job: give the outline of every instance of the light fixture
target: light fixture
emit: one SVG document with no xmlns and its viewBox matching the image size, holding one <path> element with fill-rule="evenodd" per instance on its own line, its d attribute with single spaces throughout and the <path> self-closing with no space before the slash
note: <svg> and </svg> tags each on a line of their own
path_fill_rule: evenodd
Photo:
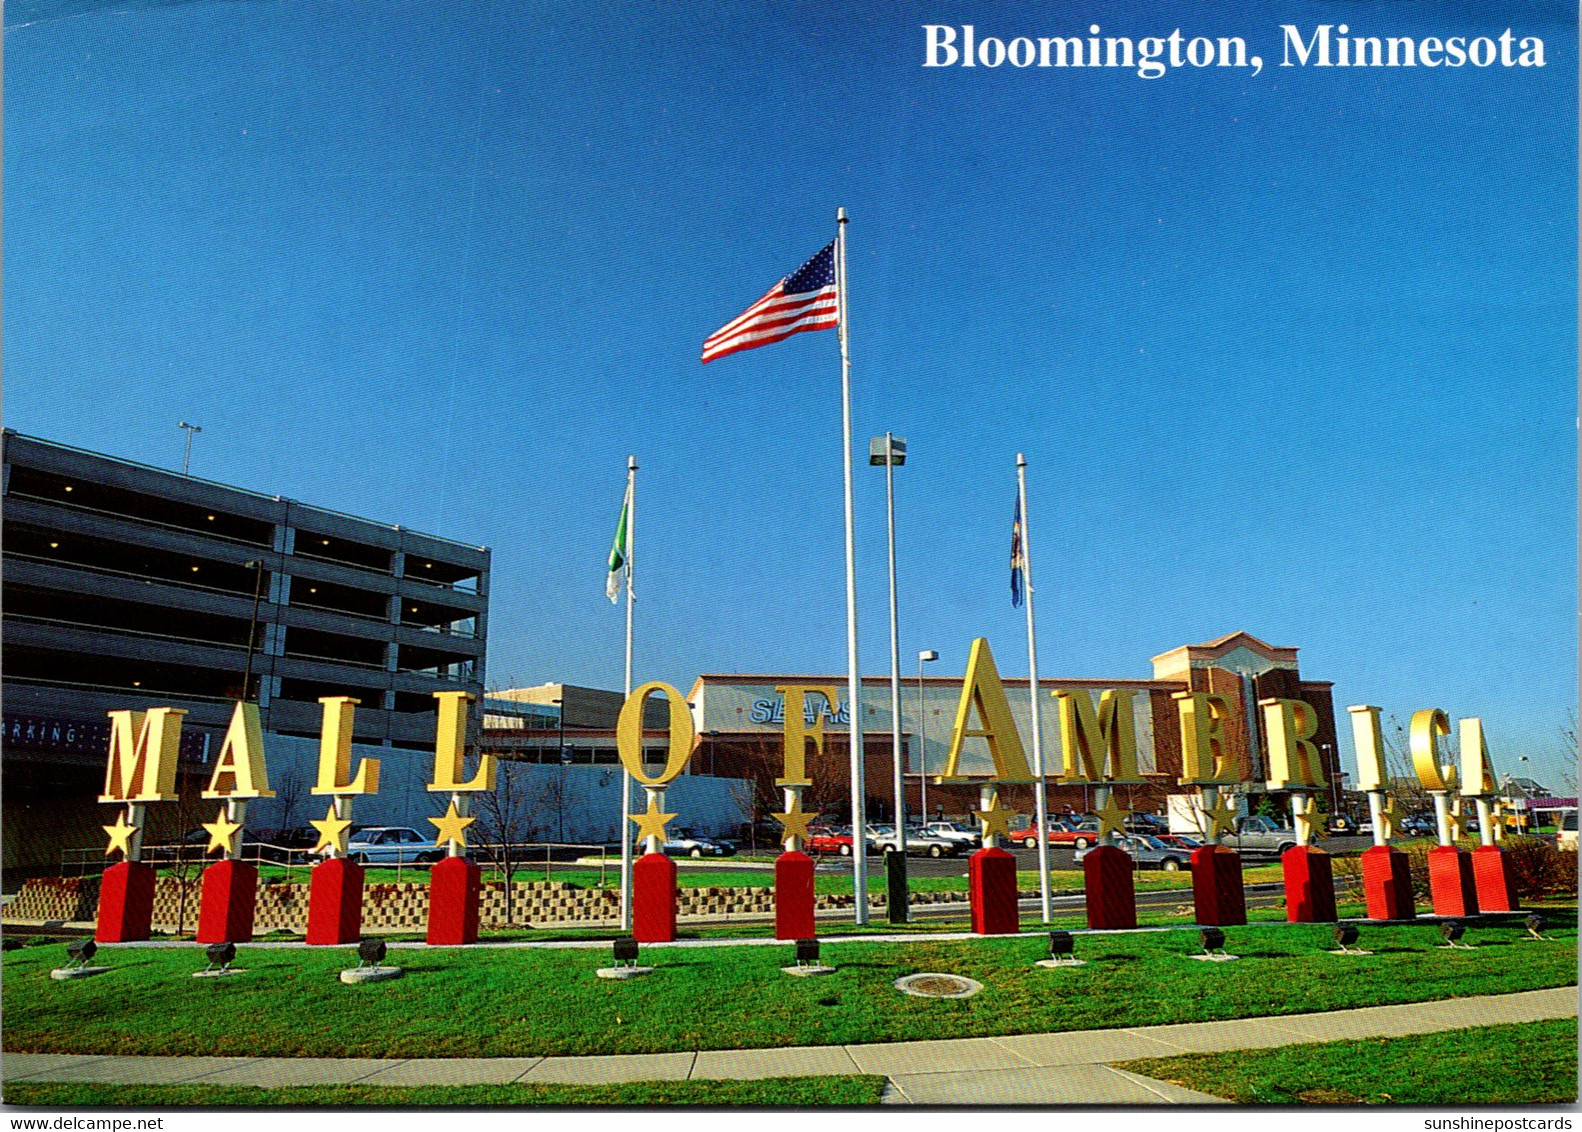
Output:
<svg viewBox="0 0 1582 1132">
<path fill-rule="evenodd" d="M 616 937 L 613 943 L 613 952 L 614 960 L 617 966 L 636 967 L 638 960 L 638 943 L 634 937 L 628 936 Z"/>
<path fill-rule="evenodd" d="M 1212 958 L 1226 955 L 1225 951 L 1226 935 L 1219 927 L 1202 927 L 1200 931 L 1200 940 L 1204 955 Z"/>
<path fill-rule="evenodd" d="M 60 547 L 58 541 L 52 541 L 49 545 L 52 549 Z"/>
<path fill-rule="evenodd" d="M 815 966 L 819 965 L 820 955 L 820 944 L 818 938 L 809 938 L 795 940 L 795 962 L 798 967 Z"/>
<path fill-rule="evenodd" d="M 1549 939 L 1542 934 L 1547 924 L 1546 918 L 1537 912 L 1530 912 L 1525 918 L 1524 922 L 1529 934 L 1527 938 L 1542 940 Z"/>
<path fill-rule="evenodd" d="M 1360 933 L 1356 925 L 1349 923 L 1336 923 L 1332 930 L 1334 940 L 1338 947 L 1334 954 L 1365 955 L 1370 953 L 1354 946 L 1358 941 Z"/>
<path fill-rule="evenodd" d="M 1074 936 L 1068 931 L 1053 931 L 1049 933 L 1050 958 L 1057 960 L 1074 956 Z"/>
<path fill-rule="evenodd" d="M 75 960 L 77 968 L 83 968 L 93 959 L 97 951 L 97 944 L 93 938 L 75 940 L 67 946 L 68 955 Z"/>
<path fill-rule="evenodd" d="M 321 545 L 327 546 L 330 545 L 330 540 L 328 539 L 321 540 Z"/>
<path fill-rule="evenodd" d="M 131 684 L 135 687 L 140 687 L 142 682 L 139 680 L 134 680 Z"/>
<path fill-rule="evenodd" d="M 359 969 L 366 963 L 377 972 L 387 953 L 387 945 L 383 939 L 362 939 L 358 944 Z"/>
<path fill-rule="evenodd" d="M 1441 922 L 1439 926 L 1440 933 L 1445 942 L 1442 947 L 1452 949 L 1459 949 L 1472 950 L 1471 945 L 1460 942 L 1465 933 L 1465 925 L 1458 920 L 1448 919 Z"/>
<path fill-rule="evenodd" d="M 212 514 L 206 515 L 207 521 L 215 521 L 216 516 Z"/>
<path fill-rule="evenodd" d="M 64 486 L 64 491 L 68 493 L 74 491 L 73 486 L 69 485 Z"/>
<path fill-rule="evenodd" d="M 309 592 L 310 594 L 318 592 L 316 587 L 310 587 Z"/>
<path fill-rule="evenodd" d="M 229 969 L 231 963 L 235 958 L 237 949 L 234 942 L 223 942 L 210 944 L 204 949 L 208 963 L 204 969 L 205 973 L 215 970 L 218 964 L 218 971 L 222 974 Z"/>
<path fill-rule="evenodd" d="M 190 568 L 192 572 L 199 572 L 200 568 L 198 565 L 194 565 Z"/>
</svg>

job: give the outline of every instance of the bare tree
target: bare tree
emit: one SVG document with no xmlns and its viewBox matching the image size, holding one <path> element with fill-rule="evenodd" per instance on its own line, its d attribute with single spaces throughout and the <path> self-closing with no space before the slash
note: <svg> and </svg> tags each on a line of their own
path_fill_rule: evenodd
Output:
<svg viewBox="0 0 1582 1132">
<path fill-rule="evenodd" d="M 280 830 L 290 830 L 298 825 L 298 811 L 308 797 L 309 784 L 305 776 L 294 767 L 282 772 L 273 784 L 279 814 L 278 825 Z"/>
<path fill-rule="evenodd" d="M 503 876 L 507 924 L 514 924 L 514 874 L 523 862 L 526 844 L 538 837 L 539 828 L 535 820 L 535 798 L 530 781 L 528 765 L 500 752 L 494 789 L 474 794 L 476 822 L 473 827 L 478 842 L 493 866 Z"/>
</svg>

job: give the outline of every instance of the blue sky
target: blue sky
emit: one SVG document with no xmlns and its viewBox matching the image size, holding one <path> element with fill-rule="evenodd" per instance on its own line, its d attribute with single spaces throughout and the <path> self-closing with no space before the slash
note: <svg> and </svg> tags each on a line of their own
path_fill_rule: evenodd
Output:
<svg viewBox="0 0 1582 1132">
<path fill-rule="evenodd" d="M 640 458 L 638 675 L 687 685 L 699 671 L 840 672 L 845 665 L 837 335 L 814 333 L 700 366 L 700 341 L 833 237 L 835 206 L 848 207 L 856 443 L 889 429 L 910 439 L 911 462 L 897 473 L 904 659 L 935 647 L 941 674 L 961 671 L 971 637 L 988 636 L 1006 673 L 1026 670 L 1021 615 L 1009 606 L 1006 563 L 1016 452 L 1027 453 L 1042 674 L 1144 677 L 1151 655 L 1238 629 L 1300 649 L 1304 674 L 1335 681 L 1335 701 L 1483 716 L 1501 770 L 1525 753 L 1557 769 L 1560 729 L 1576 701 L 1576 32 L 1573 6 L 1341 2 L 1041 5 L 987 2 L 637 4 L 13 1 L 7 8 L 7 424 L 20 431 L 166 467 L 180 467 L 183 419 L 199 423 L 194 473 L 493 547 L 489 682 L 620 684 L 622 623 L 601 576 L 630 451 Z M 974 24 L 980 35 L 1241 35 L 1265 70 L 1184 69 L 1147 81 L 1126 70 L 922 68 L 923 23 Z M 1540 35 L 1546 68 L 1281 69 L 1281 26 L 1344 22 L 1358 35 Z M 863 668 L 887 669 L 882 470 L 857 468 Z"/>
</svg>

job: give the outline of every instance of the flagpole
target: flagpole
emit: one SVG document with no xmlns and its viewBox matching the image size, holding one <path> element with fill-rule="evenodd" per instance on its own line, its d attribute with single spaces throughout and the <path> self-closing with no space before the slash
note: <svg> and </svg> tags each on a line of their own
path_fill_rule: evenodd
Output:
<svg viewBox="0 0 1582 1132">
<path fill-rule="evenodd" d="M 624 694 L 629 697 L 633 687 L 634 568 L 633 563 L 633 548 L 635 541 L 635 481 L 638 465 L 634 455 L 628 455 L 627 497 L 629 502 L 626 525 L 626 598 L 624 673 Z M 632 931 L 632 882 L 633 848 L 631 836 L 631 775 L 622 765 L 621 868 L 621 918 L 623 931 Z"/>
<path fill-rule="evenodd" d="M 859 660 L 858 661 L 850 378 L 846 273 L 846 210 L 840 206 L 837 215 L 838 227 L 836 262 L 839 314 L 838 326 L 842 373 L 842 411 L 844 458 L 844 487 L 848 676 L 848 699 L 853 855 L 854 923 L 860 926 L 868 923 L 865 803 L 866 795 Z"/>
<path fill-rule="evenodd" d="M 1034 588 L 1031 571 L 1031 557 L 1025 477 L 1026 460 L 1022 453 L 1017 453 L 1018 498 L 1021 524 L 1021 550 L 1026 602 L 1033 769 L 1037 782 L 1035 805 L 1042 919 L 1046 924 L 1051 920 L 1052 910 L 1049 865 L 1047 803 L 1047 782 L 1043 756 L 1034 613 Z"/>
</svg>

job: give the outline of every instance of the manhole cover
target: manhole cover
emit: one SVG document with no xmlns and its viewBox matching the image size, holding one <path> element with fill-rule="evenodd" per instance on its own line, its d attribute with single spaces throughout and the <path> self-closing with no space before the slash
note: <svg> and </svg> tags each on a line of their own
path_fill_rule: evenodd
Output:
<svg viewBox="0 0 1582 1132">
<path fill-rule="evenodd" d="M 968 998 L 984 989 L 982 984 L 972 979 L 961 976 L 936 973 L 919 973 L 896 980 L 894 987 L 906 994 L 921 997 L 950 998 Z"/>
</svg>

